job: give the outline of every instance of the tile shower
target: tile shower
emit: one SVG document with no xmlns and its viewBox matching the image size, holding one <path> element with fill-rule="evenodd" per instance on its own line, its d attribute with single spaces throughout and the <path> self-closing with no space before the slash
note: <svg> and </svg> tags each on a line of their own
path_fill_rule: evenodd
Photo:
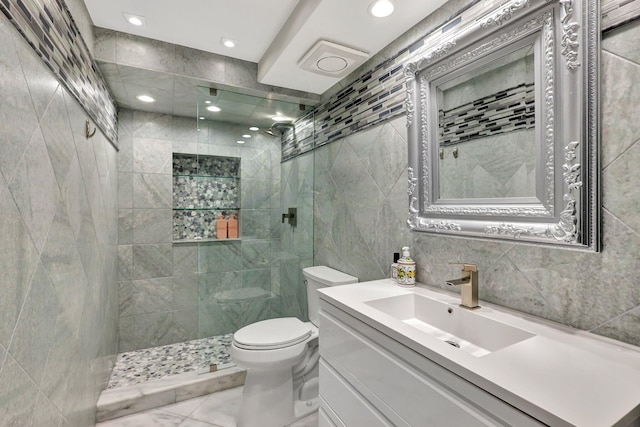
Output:
<svg viewBox="0 0 640 427">
<path fill-rule="evenodd" d="M 120 309 L 119 350 L 125 352 L 232 333 L 240 327 L 259 320 L 284 315 L 306 317 L 306 299 L 300 268 L 312 264 L 312 203 L 313 175 L 309 156 L 280 165 L 280 140 L 258 133 L 242 147 L 238 145 L 233 135 L 244 131 L 244 127 L 224 123 L 201 121 L 197 130 L 195 119 L 125 110 L 119 115 L 119 232 L 118 236 Z M 240 159 L 241 240 L 174 243 L 173 228 L 173 153 Z M 281 203 L 285 206 L 297 206 L 300 218 L 297 228 L 280 223 Z"/>
</svg>

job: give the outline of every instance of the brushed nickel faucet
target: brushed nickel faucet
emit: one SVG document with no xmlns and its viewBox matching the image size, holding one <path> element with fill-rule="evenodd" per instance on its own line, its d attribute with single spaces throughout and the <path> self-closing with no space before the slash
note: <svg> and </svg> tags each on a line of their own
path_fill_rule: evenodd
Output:
<svg viewBox="0 0 640 427">
<path fill-rule="evenodd" d="M 461 294 L 462 300 L 460 306 L 467 309 L 476 309 L 481 307 L 478 304 L 478 275 L 477 266 L 473 264 L 450 263 L 450 265 L 462 267 L 462 277 L 458 279 L 447 280 L 445 283 L 450 286 L 454 286 L 461 285 Z"/>
</svg>

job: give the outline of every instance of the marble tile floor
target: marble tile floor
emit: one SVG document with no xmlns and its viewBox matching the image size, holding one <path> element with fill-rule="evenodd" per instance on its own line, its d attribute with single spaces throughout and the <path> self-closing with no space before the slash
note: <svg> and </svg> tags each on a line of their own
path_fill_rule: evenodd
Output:
<svg viewBox="0 0 640 427">
<path fill-rule="evenodd" d="M 243 387 L 240 386 L 157 408 L 111 420 L 98 423 L 95 427 L 222 427 L 236 427 L 236 419 L 241 400 Z M 317 412 L 294 423 L 289 427 L 318 427 L 318 417 Z"/>
<path fill-rule="evenodd" d="M 96 406 L 96 421 L 105 421 L 192 399 L 198 397 L 244 385 L 246 370 L 235 367 L 231 367 L 212 373 L 205 373 L 189 372 L 156 380 L 151 380 L 138 384 L 105 390 L 101 393 Z"/>
<path fill-rule="evenodd" d="M 150 380 L 156 380 L 188 372 L 208 372 L 210 364 L 216 364 L 220 367 L 232 365 L 228 351 L 232 340 L 232 333 L 201 339 L 122 353 L 118 355 L 107 389 L 123 387 L 141 383 Z"/>
</svg>

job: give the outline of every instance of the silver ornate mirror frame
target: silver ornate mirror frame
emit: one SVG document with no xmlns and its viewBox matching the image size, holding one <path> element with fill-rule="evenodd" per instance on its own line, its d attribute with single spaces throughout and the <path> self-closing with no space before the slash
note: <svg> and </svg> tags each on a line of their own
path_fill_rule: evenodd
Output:
<svg viewBox="0 0 640 427">
<path fill-rule="evenodd" d="M 599 0 L 511 0 L 476 19 L 461 23 L 445 32 L 446 24 L 431 50 L 406 66 L 408 132 L 409 142 L 409 227 L 416 231 L 486 239 L 499 239 L 593 251 L 600 251 L 600 208 L 598 143 L 599 137 L 598 84 L 599 60 Z M 437 87 L 443 83 L 525 45 L 534 45 L 535 91 L 536 197 L 512 197 L 500 199 L 439 199 L 438 162 L 439 157 Z"/>
</svg>

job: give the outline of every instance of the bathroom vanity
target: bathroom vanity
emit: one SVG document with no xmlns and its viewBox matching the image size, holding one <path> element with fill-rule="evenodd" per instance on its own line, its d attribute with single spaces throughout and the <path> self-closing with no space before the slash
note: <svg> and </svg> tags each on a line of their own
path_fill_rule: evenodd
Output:
<svg viewBox="0 0 640 427">
<path fill-rule="evenodd" d="M 475 310 L 461 309 L 458 296 L 419 285 L 412 289 L 400 288 L 387 279 L 319 290 L 321 300 L 320 325 L 320 426 L 464 426 L 487 425 L 531 426 L 542 425 L 565 426 L 640 426 L 640 350 L 636 347 L 479 301 L 482 308 Z"/>
</svg>

